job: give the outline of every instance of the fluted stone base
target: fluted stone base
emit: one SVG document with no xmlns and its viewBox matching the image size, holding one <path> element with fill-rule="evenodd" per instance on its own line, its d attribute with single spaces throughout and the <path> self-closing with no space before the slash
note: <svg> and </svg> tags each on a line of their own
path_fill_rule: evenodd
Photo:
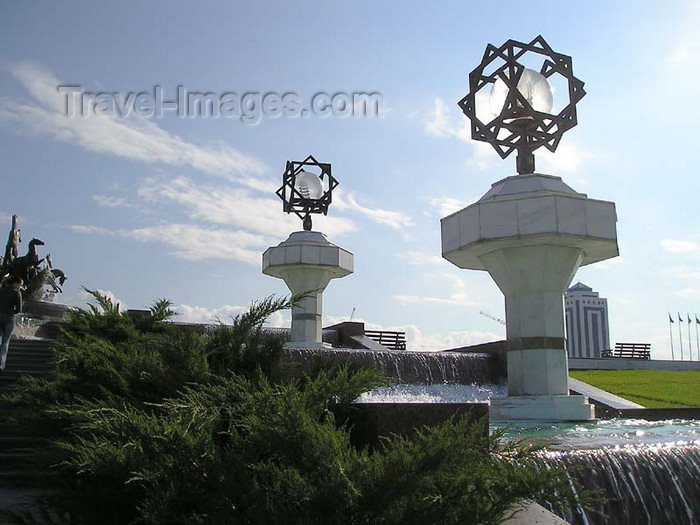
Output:
<svg viewBox="0 0 700 525">
<path fill-rule="evenodd" d="M 305 297 L 292 307 L 291 340 L 290 347 L 303 348 L 323 348 L 322 337 L 322 314 L 323 292 L 331 280 L 344 277 L 354 272 L 354 255 L 330 242 L 323 233 L 311 231 L 293 232 L 287 240 L 274 247 L 270 247 L 264 252 L 262 260 L 262 270 L 264 274 L 283 279 L 294 295 L 305 294 Z"/>
<path fill-rule="evenodd" d="M 544 395 L 540 396 L 510 396 L 506 398 L 496 398 L 491 400 L 490 421 L 509 421 L 528 420 L 551 421 L 586 421 L 595 419 L 595 411 L 593 405 L 589 404 L 587 397 L 578 395 Z"/>
<path fill-rule="evenodd" d="M 507 335 L 508 398 L 492 400 L 491 409 L 493 420 L 525 420 L 578 421 L 594 419 L 594 409 L 583 396 L 569 396 L 563 294 L 580 266 L 602 261 L 618 255 L 615 203 L 591 199 L 567 186 L 560 178 L 541 174 L 508 177 L 496 183 L 480 200 L 458 212 L 442 219 L 442 256 L 460 268 L 478 270 L 487 270 L 505 296 Z"/>
</svg>

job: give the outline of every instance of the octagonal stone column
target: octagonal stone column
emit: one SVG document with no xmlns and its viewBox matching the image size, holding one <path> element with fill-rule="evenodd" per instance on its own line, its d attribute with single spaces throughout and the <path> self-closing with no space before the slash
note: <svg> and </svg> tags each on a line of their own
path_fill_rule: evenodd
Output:
<svg viewBox="0 0 700 525">
<path fill-rule="evenodd" d="M 352 253 L 329 242 L 325 235 L 319 232 L 307 231 L 293 232 L 288 239 L 277 246 L 268 248 L 264 253 L 262 270 L 264 274 L 283 279 L 293 295 L 313 292 L 292 309 L 291 341 L 288 345 L 296 347 L 322 347 L 322 313 L 323 291 L 332 279 L 344 277 L 352 273 L 354 268 L 354 257 Z"/>
<path fill-rule="evenodd" d="M 585 420 L 594 418 L 593 408 L 583 396 L 570 396 L 568 392 L 568 365 L 565 344 L 565 328 L 563 294 L 580 266 L 618 256 L 615 204 L 611 202 L 588 199 L 586 195 L 575 192 L 558 177 L 538 174 L 509 177 L 493 184 L 491 189 L 478 202 L 442 219 L 442 256 L 460 268 L 488 271 L 503 293 L 506 301 L 508 398 L 491 400 L 491 416 L 493 420 L 526 419 L 551 420 Z"/>
</svg>

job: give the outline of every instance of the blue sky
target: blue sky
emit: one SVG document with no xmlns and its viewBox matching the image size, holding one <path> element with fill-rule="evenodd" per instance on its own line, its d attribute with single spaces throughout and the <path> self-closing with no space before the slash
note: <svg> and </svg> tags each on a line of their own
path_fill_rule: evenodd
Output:
<svg viewBox="0 0 700 525">
<path fill-rule="evenodd" d="M 700 234 L 696 128 L 700 119 L 697 100 L 700 77 L 700 10 L 691 3 L 673 2 L 444 2 L 433 8 L 427 3 L 371 2 L 336 3 L 120 2 L 118 7 L 86 2 L 4 2 L 0 7 L 0 153 L 3 185 L 0 214 L 8 229 L 10 214 L 20 214 L 25 248 L 31 236 L 44 239 L 56 265 L 69 275 L 62 302 L 81 303 L 80 285 L 111 291 L 129 307 L 139 308 L 162 296 L 172 299 L 187 320 L 207 320 L 239 311 L 252 300 L 286 292 L 283 282 L 260 274 L 260 254 L 300 225 L 294 218 L 284 217 L 273 189 L 279 185 L 285 161 L 312 155 L 331 164 L 341 187 L 328 217 L 314 222 L 331 240 L 355 253 L 356 274 L 329 284 L 323 306 L 329 322 L 347 318 L 355 306 L 356 316 L 376 326 L 406 328 L 412 348 L 436 349 L 503 337 L 502 326 L 478 314 L 481 309 L 503 318 L 503 297 L 486 273 L 459 270 L 440 258 L 440 217 L 475 201 L 497 180 L 514 173 L 514 157 L 502 162 L 494 152 L 468 138 L 467 121 L 455 104 L 467 91 L 467 73 L 477 64 L 487 43 L 500 44 L 509 37 L 526 41 L 541 33 L 555 49 L 574 57 L 574 73 L 586 83 L 587 96 L 579 104 L 579 126 L 566 134 L 556 155 L 536 154 L 538 171 L 560 176 L 576 190 L 617 204 L 620 258 L 581 269 L 577 277 L 609 299 L 612 341 L 650 341 L 656 358 L 669 356 L 667 312 L 700 313 Z M 263 118 L 253 126 L 237 119 L 177 118 L 64 117 L 56 85 L 78 84 L 89 90 L 125 93 L 151 90 L 155 84 L 172 94 L 178 86 L 213 92 L 295 92 L 305 99 L 318 92 L 380 92 L 383 97 L 383 118 Z M 286 314 L 273 319 L 274 324 L 289 322 Z"/>
</svg>

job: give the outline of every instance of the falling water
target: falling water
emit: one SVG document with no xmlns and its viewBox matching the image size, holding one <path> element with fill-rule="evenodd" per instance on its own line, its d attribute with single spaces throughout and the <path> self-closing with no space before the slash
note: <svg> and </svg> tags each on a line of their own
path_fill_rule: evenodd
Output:
<svg viewBox="0 0 700 525">
<path fill-rule="evenodd" d="M 505 397 L 507 393 L 507 385 L 503 383 L 481 384 L 482 383 L 462 384 L 396 384 L 385 387 L 380 387 L 360 395 L 356 402 L 363 403 L 486 403 L 495 397 Z"/>
<path fill-rule="evenodd" d="M 544 453 L 548 463 L 565 467 L 586 489 L 603 491 L 593 502 L 594 511 L 581 508 L 567 509 L 556 511 L 565 519 L 574 525 L 622 524 L 637 525 L 671 525 L 696 524 L 700 522 L 700 446 L 693 444 L 664 443 L 665 444 L 568 451 L 549 451 Z"/>
<path fill-rule="evenodd" d="M 497 382 L 503 378 L 502 368 L 496 360 L 487 354 L 468 354 L 452 352 L 371 351 L 367 350 L 333 349 L 314 349 L 290 348 L 285 350 L 290 361 L 298 365 L 303 372 L 308 372 L 319 366 L 330 366 L 344 362 L 378 369 L 388 376 L 404 382 L 415 383 L 460 383 L 464 384 Z"/>
<path fill-rule="evenodd" d="M 697 438 L 698 422 L 691 420 L 673 420 L 658 422 L 639 420 L 611 420 L 577 424 L 568 423 L 511 425 L 506 436 L 542 440 L 554 443 L 554 447 L 542 452 L 548 466 L 561 465 L 584 489 L 601 492 L 591 503 L 592 509 L 577 508 L 552 509 L 573 525 L 688 525 L 700 523 L 700 442 Z M 364 394 L 359 401 L 364 403 L 397 401 L 444 402 L 485 401 L 492 397 L 505 395 L 505 371 L 502 363 L 487 354 L 469 354 L 445 352 L 415 352 L 336 349 L 286 349 L 287 358 L 304 372 L 345 362 L 376 368 L 399 382 L 415 384 L 393 386 Z"/>
</svg>

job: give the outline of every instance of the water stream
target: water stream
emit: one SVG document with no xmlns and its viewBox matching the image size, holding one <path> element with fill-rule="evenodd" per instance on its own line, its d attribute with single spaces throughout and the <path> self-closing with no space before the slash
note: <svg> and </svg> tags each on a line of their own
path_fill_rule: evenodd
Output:
<svg viewBox="0 0 700 525">
<path fill-rule="evenodd" d="M 287 358 L 303 371 L 308 372 L 319 366 L 326 366 L 346 362 L 378 369 L 388 376 L 402 382 L 436 384 L 451 383 L 492 383 L 504 374 L 501 365 L 492 357 L 486 354 L 465 354 L 454 352 L 429 352 L 389 351 L 379 352 L 368 350 L 334 349 L 315 350 L 317 349 L 290 348 L 285 350 Z"/>
<path fill-rule="evenodd" d="M 561 516 L 572 524 L 603 524 L 668 525 L 697 524 L 700 519 L 700 446 L 696 444 L 663 444 L 563 451 L 552 450 L 545 453 L 548 463 L 562 466 L 587 489 L 601 491 L 602 495 L 594 500 L 593 509 L 584 510 L 580 507 L 558 511 Z"/>
<path fill-rule="evenodd" d="M 553 510 L 574 525 L 688 525 L 700 523 L 700 420 L 647 421 L 618 419 L 579 423 L 530 423 L 506 425 L 506 439 L 517 438 L 543 442 L 548 446 L 542 454 L 548 466 L 561 465 L 586 489 L 603 491 L 594 501 L 592 509 L 574 508 Z M 324 350 L 288 349 L 287 358 L 306 373 L 317 367 L 348 361 L 355 364 L 377 368 L 398 381 L 394 385 L 365 393 L 356 401 L 360 403 L 446 403 L 487 402 L 493 397 L 504 397 L 507 393 L 502 363 L 487 355 L 438 352 L 407 352 L 334 349 Z"/>
</svg>

